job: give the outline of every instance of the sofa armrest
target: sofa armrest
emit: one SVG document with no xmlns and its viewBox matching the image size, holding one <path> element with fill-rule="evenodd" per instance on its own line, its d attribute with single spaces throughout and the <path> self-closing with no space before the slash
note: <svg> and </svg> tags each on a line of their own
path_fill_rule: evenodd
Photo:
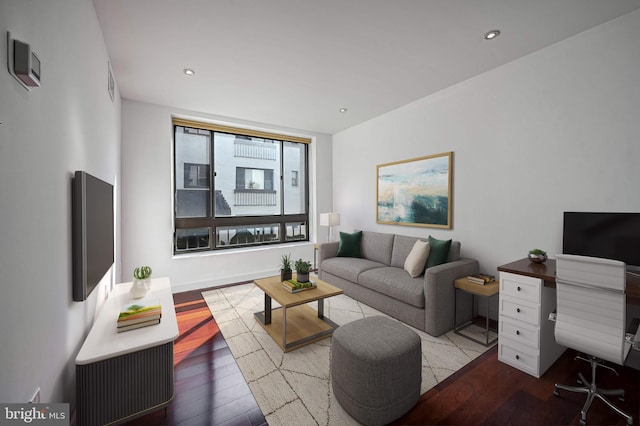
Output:
<svg viewBox="0 0 640 426">
<path fill-rule="evenodd" d="M 460 260 L 449 262 L 428 268 L 425 271 L 425 284 L 435 279 L 439 280 L 445 274 L 449 274 L 450 281 L 446 284 L 452 286 L 455 279 L 461 278 L 479 272 L 479 263 L 477 260 L 468 258 L 461 258 Z"/>
<path fill-rule="evenodd" d="M 332 258 L 337 256 L 339 242 L 335 241 L 336 242 L 329 242 L 323 243 L 318 246 L 318 270 L 319 278 L 322 279 L 322 262 L 328 258 Z"/>
<path fill-rule="evenodd" d="M 438 336 L 454 328 L 455 294 L 454 280 L 479 272 L 479 264 L 476 259 L 463 258 L 459 260 L 439 265 L 426 269 L 424 277 L 425 295 L 426 327 L 428 333 L 433 335 Z"/>
</svg>

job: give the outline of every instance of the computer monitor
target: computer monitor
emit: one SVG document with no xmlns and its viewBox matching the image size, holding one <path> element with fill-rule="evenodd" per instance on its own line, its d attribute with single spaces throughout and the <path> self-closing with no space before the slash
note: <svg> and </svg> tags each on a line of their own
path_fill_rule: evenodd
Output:
<svg viewBox="0 0 640 426">
<path fill-rule="evenodd" d="M 604 258 L 618 260 L 625 262 L 629 271 L 640 271 L 640 213 L 579 212 L 564 212 L 563 241 L 563 253 Z"/>
</svg>

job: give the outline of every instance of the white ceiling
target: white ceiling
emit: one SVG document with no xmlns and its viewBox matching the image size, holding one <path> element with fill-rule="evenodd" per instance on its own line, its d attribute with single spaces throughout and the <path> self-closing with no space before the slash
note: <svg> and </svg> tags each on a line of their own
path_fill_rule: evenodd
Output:
<svg viewBox="0 0 640 426">
<path fill-rule="evenodd" d="M 332 134 L 404 105 L 639 8 L 640 0 L 180 0 L 93 0 L 109 52 L 112 66 L 122 97 L 206 113 Z M 501 29 L 501 36 L 492 41 L 484 41 L 483 34 L 492 29 Z M 193 68 L 197 74 L 191 78 L 182 73 L 184 68 Z M 341 107 L 349 108 L 347 113 L 339 113 Z"/>
</svg>

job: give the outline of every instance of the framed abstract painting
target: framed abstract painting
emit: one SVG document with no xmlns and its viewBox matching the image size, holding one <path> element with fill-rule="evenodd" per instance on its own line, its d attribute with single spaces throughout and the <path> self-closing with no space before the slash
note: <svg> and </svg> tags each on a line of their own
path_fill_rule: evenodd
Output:
<svg viewBox="0 0 640 426">
<path fill-rule="evenodd" d="M 439 154 L 379 165 L 377 167 L 377 213 L 376 222 L 382 224 L 388 224 L 430 227 L 452 229 L 452 169 L 453 151 Z"/>
</svg>

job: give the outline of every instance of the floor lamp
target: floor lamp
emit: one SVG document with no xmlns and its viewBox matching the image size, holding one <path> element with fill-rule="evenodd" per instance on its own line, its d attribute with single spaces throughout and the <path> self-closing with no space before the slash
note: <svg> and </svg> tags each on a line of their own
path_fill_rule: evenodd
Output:
<svg viewBox="0 0 640 426">
<path fill-rule="evenodd" d="M 320 225 L 328 227 L 327 234 L 327 242 L 332 241 L 332 228 L 340 224 L 340 214 L 338 213 L 328 212 L 330 213 L 320 213 Z"/>
</svg>

